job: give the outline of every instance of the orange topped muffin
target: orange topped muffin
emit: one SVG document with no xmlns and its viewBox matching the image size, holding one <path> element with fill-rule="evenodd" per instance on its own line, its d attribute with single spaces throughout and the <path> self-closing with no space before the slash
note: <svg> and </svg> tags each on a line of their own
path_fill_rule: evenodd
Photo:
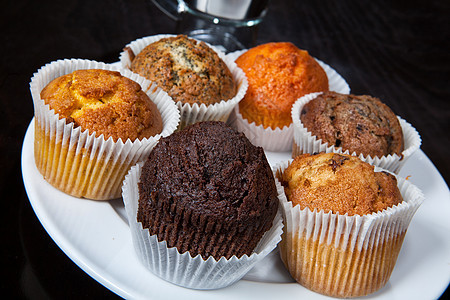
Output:
<svg viewBox="0 0 450 300">
<path fill-rule="evenodd" d="M 114 141 L 121 139 L 124 143 L 128 138 L 132 141 L 136 139 L 148 138 L 162 132 L 163 125 L 161 115 L 156 106 L 142 89 L 139 84 L 115 71 L 96 69 L 87 70 L 77 70 L 71 73 L 59 77 L 50 82 L 40 93 L 41 97 L 61 118 L 65 118 L 67 123 L 73 122 L 76 127 L 80 126 L 83 130 L 88 129 L 90 133 L 95 132 L 96 136 L 103 134 L 105 139 L 112 137 Z"/>
<path fill-rule="evenodd" d="M 293 104 L 299 97 L 313 92 L 328 91 L 328 79 L 326 73 L 316 60 L 305 51 L 288 42 L 280 42 L 263 44 L 248 50 L 236 59 L 236 64 L 243 70 L 247 77 L 249 85 L 245 98 L 239 103 L 239 111 L 246 120 L 250 123 L 254 122 L 257 126 L 262 125 L 266 128 L 270 127 L 273 129 L 288 126 L 292 123 L 291 114 L 291 108 Z"/>
</svg>

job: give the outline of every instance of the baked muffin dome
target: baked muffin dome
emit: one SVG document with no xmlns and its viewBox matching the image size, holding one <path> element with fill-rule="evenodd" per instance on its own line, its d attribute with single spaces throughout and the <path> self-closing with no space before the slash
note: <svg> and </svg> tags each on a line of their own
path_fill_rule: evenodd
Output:
<svg viewBox="0 0 450 300">
<path fill-rule="evenodd" d="M 377 98 L 365 95 L 360 96 L 343 94 L 332 92 L 325 92 L 307 103 L 303 108 L 300 114 L 300 119 L 303 125 L 313 135 L 322 140 L 322 143 L 328 143 L 329 146 L 334 145 L 352 153 L 381 157 L 394 153 L 400 155 L 404 148 L 402 128 L 398 119 L 391 109 Z"/>
<path fill-rule="evenodd" d="M 277 167 L 276 174 L 284 188 L 286 197 L 280 199 L 284 218 L 283 237 L 279 245 L 281 259 L 293 278 L 304 287 L 327 296 L 342 298 L 351 298 L 365 296 L 382 288 L 388 282 L 397 260 L 406 233 L 412 217 L 423 200 L 423 194 L 407 180 L 384 171 L 376 172 L 372 166 L 355 156 L 331 153 L 320 153 L 315 155 L 305 154 L 297 157 L 292 161 L 284 162 Z"/>
<path fill-rule="evenodd" d="M 215 51 L 203 42 L 200 42 L 182 35 L 164 38 L 150 44 L 137 54 L 131 63 L 131 70 L 141 75 L 154 82 L 164 90 L 177 102 L 193 104 L 195 103 L 208 105 L 233 98 L 236 94 L 237 86 L 228 67 Z"/>
<path fill-rule="evenodd" d="M 236 59 L 236 64 L 243 70 L 247 77 L 249 85 L 247 92 L 243 100 L 239 102 L 239 111 L 244 119 L 247 119 L 249 123 L 255 122 L 256 126 L 263 125 L 265 129 L 269 127 L 273 129 L 288 126 L 292 123 L 291 108 L 294 102 L 303 95 L 315 92 L 328 91 L 328 79 L 324 70 L 308 52 L 300 49 L 291 43 L 285 42 L 263 44 L 250 49 Z"/>
<path fill-rule="evenodd" d="M 315 155 L 305 154 L 296 157 L 280 176 L 280 182 L 284 187 L 287 198 L 302 209 L 307 208 L 313 210 L 343 214 L 354 215 L 365 215 L 380 211 L 398 204 L 402 202 L 402 197 L 398 188 L 396 177 L 386 172 L 374 172 L 374 167 L 362 161 L 357 157 L 348 155 L 331 153 L 320 153 Z"/>
<path fill-rule="evenodd" d="M 104 135 L 105 139 L 112 137 L 114 141 L 120 139 L 124 142 L 128 139 L 132 140 L 146 138 L 161 133 L 163 126 L 161 115 L 156 106 L 142 89 L 139 84 L 115 71 L 96 69 L 89 69 L 85 70 L 77 70 L 69 74 L 61 76 L 53 80 L 39 94 L 46 104 L 58 114 L 60 119 L 65 118 L 67 123 L 73 122 L 75 127 L 80 126 L 83 130 L 87 129 L 91 132 L 95 132 L 96 136 Z"/>
<path fill-rule="evenodd" d="M 188 250 L 193 257 L 199 254 L 205 259 L 212 256 L 217 260 L 222 257 L 229 258 L 235 254 L 238 258 L 245 254 L 250 255 L 265 232 L 270 229 L 278 207 L 277 192 L 273 175 L 262 148 L 253 146 L 242 133 L 237 132 L 222 122 L 210 121 L 197 123 L 160 140 L 153 150 L 142 168 L 139 186 L 139 205 L 137 218 L 144 228 L 148 228 L 151 235 L 156 234 L 159 241 L 166 241 L 169 247 L 176 247 L 181 254 Z"/>
</svg>

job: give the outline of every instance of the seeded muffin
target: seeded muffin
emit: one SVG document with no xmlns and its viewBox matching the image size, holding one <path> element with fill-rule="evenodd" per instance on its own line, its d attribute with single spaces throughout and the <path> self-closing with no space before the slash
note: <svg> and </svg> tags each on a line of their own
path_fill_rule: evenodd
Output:
<svg viewBox="0 0 450 300">
<path fill-rule="evenodd" d="M 293 104 L 299 97 L 313 92 L 328 91 L 329 87 L 327 74 L 315 59 L 309 55 L 307 51 L 299 49 L 291 43 L 280 42 L 263 44 L 250 49 L 236 59 L 236 63 L 246 74 L 249 84 L 248 90 L 244 98 L 239 104 L 239 113 L 250 123 L 254 122 L 257 126 L 261 125 L 265 128 L 282 128 L 291 124 L 291 109 Z"/>
<path fill-rule="evenodd" d="M 182 35 L 164 38 L 149 44 L 132 59 L 130 70 L 139 74 L 154 82 L 164 90 L 177 102 L 193 104 L 195 103 L 209 105 L 233 98 L 236 94 L 237 90 L 237 86 L 229 69 L 222 59 L 218 55 L 218 54 L 203 42 L 199 42 Z"/>
<path fill-rule="evenodd" d="M 239 258 L 245 254 L 250 255 L 262 236 L 272 225 L 278 206 L 277 191 L 275 186 L 273 174 L 262 149 L 251 144 L 243 134 L 235 131 L 222 122 L 210 121 L 197 123 L 160 140 L 151 153 L 142 169 L 139 186 L 139 204 L 137 219 L 144 228 L 148 228 L 151 235 L 156 234 L 159 241 L 166 241 L 169 247 L 176 247 L 181 254 L 188 251 L 192 257 L 199 254 L 205 259 L 211 256 L 218 260 L 222 257 L 229 258 L 234 255 Z"/>
<path fill-rule="evenodd" d="M 344 298 L 365 296 L 380 289 L 387 283 L 393 270 L 412 216 L 423 201 L 423 193 L 405 180 L 384 171 L 375 171 L 373 166 L 354 156 L 334 153 L 319 153 L 314 155 L 306 154 L 298 156 L 293 160 L 275 168 L 278 180 L 284 188 L 286 197 L 280 201 L 284 211 L 284 229 L 280 250 L 282 260 L 292 276 L 297 282 L 309 289 L 328 296 Z"/>
<path fill-rule="evenodd" d="M 52 80 L 39 94 L 46 104 L 58 114 L 61 119 L 65 118 L 67 123 L 74 123 L 75 127 L 81 126 L 83 130 L 89 130 L 99 136 L 103 134 L 105 139 L 112 137 L 115 142 L 120 138 L 124 143 L 128 138 L 132 141 L 136 139 L 148 138 L 162 132 L 163 125 L 161 115 L 156 106 L 142 90 L 139 84 L 115 71 L 95 69 L 75 71 Z"/>
<path fill-rule="evenodd" d="M 343 151 L 347 150 L 351 153 L 362 154 L 365 156 L 380 157 L 392 154 L 401 155 L 404 148 L 402 129 L 399 121 L 396 116 L 389 107 L 377 98 L 366 95 L 349 95 L 332 92 L 326 92 L 319 95 L 304 105 L 300 115 L 300 119 L 306 129 L 319 139 L 331 146 L 342 147 Z"/>
</svg>

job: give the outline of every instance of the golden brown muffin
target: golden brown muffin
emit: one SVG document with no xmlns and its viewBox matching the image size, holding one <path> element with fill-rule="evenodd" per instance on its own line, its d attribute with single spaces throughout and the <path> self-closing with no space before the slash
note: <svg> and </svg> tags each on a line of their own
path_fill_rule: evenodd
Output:
<svg viewBox="0 0 450 300">
<path fill-rule="evenodd" d="M 217 103 L 223 100 L 228 100 L 234 97 L 237 90 L 237 86 L 228 67 L 215 51 L 203 42 L 199 42 L 183 35 L 179 35 L 175 37 L 164 38 L 152 43 L 146 47 L 132 59 L 131 70 L 141 75 L 154 82 L 171 96 L 176 102 L 180 101 L 184 103 L 194 104 L 194 103 L 207 105 Z"/>
<path fill-rule="evenodd" d="M 307 51 L 301 50 L 291 43 L 281 42 L 263 44 L 250 49 L 237 58 L 236 63 L 246 74 L 249 85 L 245 98 L 239 103 L 239 110 L 243 117 L 250 123 L 254 122 L 258 126 L 262 124 L 265 128 L 271 127 L 273 129 L 288 126 L 292 123 L 291 112 L 292 104 L 300 97 L 311 92 L 329 91 L 328 80 L 326 73 L 313 57 L 309 55 Z"/>
<path fill-rule="evenodd" d="M 403 203 L 403 197 L 398 187 L 396 177 L 386 172 L 375 172 L 374 167 L 354 156 L 332 153 L 320 153 L 315 155 L 304 154 L 297 157 L 283 170 L 279 168 L 277 176 L 284 188 L 287 199 L 282 203 L 284 208 L 284 221 L 283 236 L 280 245 L 280 252 L 282 260 L 294 279 L 303 286 L 314 291 L 328 296 L 345 298 L 364 296 L 380 289 L 387 283 L 394 267 L 411 217 L 417 207 Z"/>
<path fill-rule="evenodd" d="M 402 128 L 398 119 L 391 109 L 377 98 L 366 95 L 349 95 L 332 92 L 325 92 L 307 103 L 303 108 L 300 114 L 300 119 L 304 127 L 313 135 L 322 140 L 322 143 L 326 143 L 330 146 L 342 147 L 343 150 L 349 150 L 350 154 L 354 152 L 365 156 L 378 157 L 386 156 L 390 154 L 395 154 L 400 155 L 404 148 Z"/>
<path fill-rule="evenodd" d="M 161 133 L 163 126 L 161 115 L 156 106 L 142 89 L 139 84 L 115 71 L 95 69 L 79 70 L 57 78 L 50 82 L 41 92 L 41 98 L 59 115 L 60 119 L 65 118 L 67 123 L 73 122 L 76 127 L 80 125 L 83 130 L 88 129 L 90 133 L 95 132 L 96 136 L 104 135 L 105 139 L 112 137 L 115 142 L 120 138 L 124 142 L 128 139 L 132 140 L 146 138 Z"/>
<path fill-rule="evenodd" d="M 315 155 L 305 154 L 296 157 L 290 165 L 283 173 L 280 180 L 285 189 L 286 197 L 296 205 L 300 205 L 301 209 L 308 208 L 312 211 L 316 209 L 334 213 L 353 215 L 363 215 L 381 211 L 402 202 L 402 197 L 397 186 L 397 179 L 392 175 L 385 172 L 374 172 L 374 167 L 354 156 L 332 153 L 323 153 Z"/>
<path fill-rule="evenodd" d="M 63 192 L 76 197 L 98 200 L 107 200 L 120 197 L 123 180 L 130 167 L 138 162 L 149 153 L 160 137 L 159 133 L 169 134 L 175 130 L 178 119 L 168 119 L 169 115 L 179 119 L 178 109 L 168 96 L 157 91 L 144 93 L 141 89 L 141 82 L 145 87 L 150 83 L 127 70 L 128 75 L 122 75 L 103 63 L 84 60 L 63 60 L 50 63 L 40 69 L 32 79 L 31 88 L 35 111 L 35 122 L 34 157 L 37 168 L 47 182 Z"/>
</svg>

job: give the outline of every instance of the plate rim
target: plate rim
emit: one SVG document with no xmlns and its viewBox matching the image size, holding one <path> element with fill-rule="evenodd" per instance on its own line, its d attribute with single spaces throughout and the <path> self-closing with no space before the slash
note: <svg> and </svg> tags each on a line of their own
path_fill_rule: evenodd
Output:
<svg viewBox="0 0 450 300">
<path fill-rule="evenodd" d="M 110 274 L 100 273 L 96 264 L 89 263 L 89 258 L 73 246 L 71 241 L 54 228 L 53 220 L 46 218 L 45 214 L 40 206 L 39 199 L 36 199 L 33 194 L 32 180 L 28 175 L 27 163 L 30 163 L 31 156 L 34 165 L 34 152 L 26 148 L 33 144 L 34 136 L 34 117 L 30 123 L 25 134 L 22 149 L 21 163 L 22 175 L 26 192 L 34 212 L 47 233 L 58 246 L 73 262 L 94 279 L 113 292 L 124 298 L 145 298 L 145 295 L 140 294 L 136 291 L 129 291 L 129 288 L 123 287 L 121 282 L 117 282 L 116 278 Z M 243 289 L 248 289 L 256 292 L 261 289 L 261 285 L 269 285 L 276 290 L 276 285 L 282 285 L 285 290 L 289 293 L 293 292 L 295 296 L 299 295 L 298 288 L 301 288 L 301 295 L 310 298 L 314 298 L 321 299 L 325 296 L 315 293 L 295 283 L 278 283 L 256 282 L 246 280 L 242 280 L 231 286 L 223 289 L 211 291 L 202 294 L 202 291 L 195 290 L 191 290 L 175 286 L 162 280 L 151 274 L 158 280 L 158 284 L 180 289 L 184 295 L 188 297 L 205 298 L 229 296 L 226 292 L 230 292 L 235 298 L 239 296 Z M 420 148 L 418 151 L 419 158 L 431 167 L 431 171 L 437 175 L 442 182 L 447 188 L 447 198 L 450 198 L 448 195 L 448 187 L 445 181 L 437 169 Z M 438 298 L 446 289 L 450 280 L 450 267 L 448 267 L 447 278 L 447 284 L 442 286 L 438 291 L 437 288 L 429 298 Z M 115 211 L 108 201 L 95 201 L 87 200 L 92 204 L 108 207 L 107 210 Z M 388 289 L 387 294 L 389 295 L 390 280 L 386 287 L 370 296 L 374 297 L 387 295 L 385 289 Z M 129 242 L 125 247 L 133 247 L 131 240 L 131 233 L 128 237 Z M 129 227 L 121 219 L 121 221 L 124 227 Z M 447 266 L 450 266 L 450 257 Z M 410 160 L 416 158 L 411 156 Z"/>
</svg>

